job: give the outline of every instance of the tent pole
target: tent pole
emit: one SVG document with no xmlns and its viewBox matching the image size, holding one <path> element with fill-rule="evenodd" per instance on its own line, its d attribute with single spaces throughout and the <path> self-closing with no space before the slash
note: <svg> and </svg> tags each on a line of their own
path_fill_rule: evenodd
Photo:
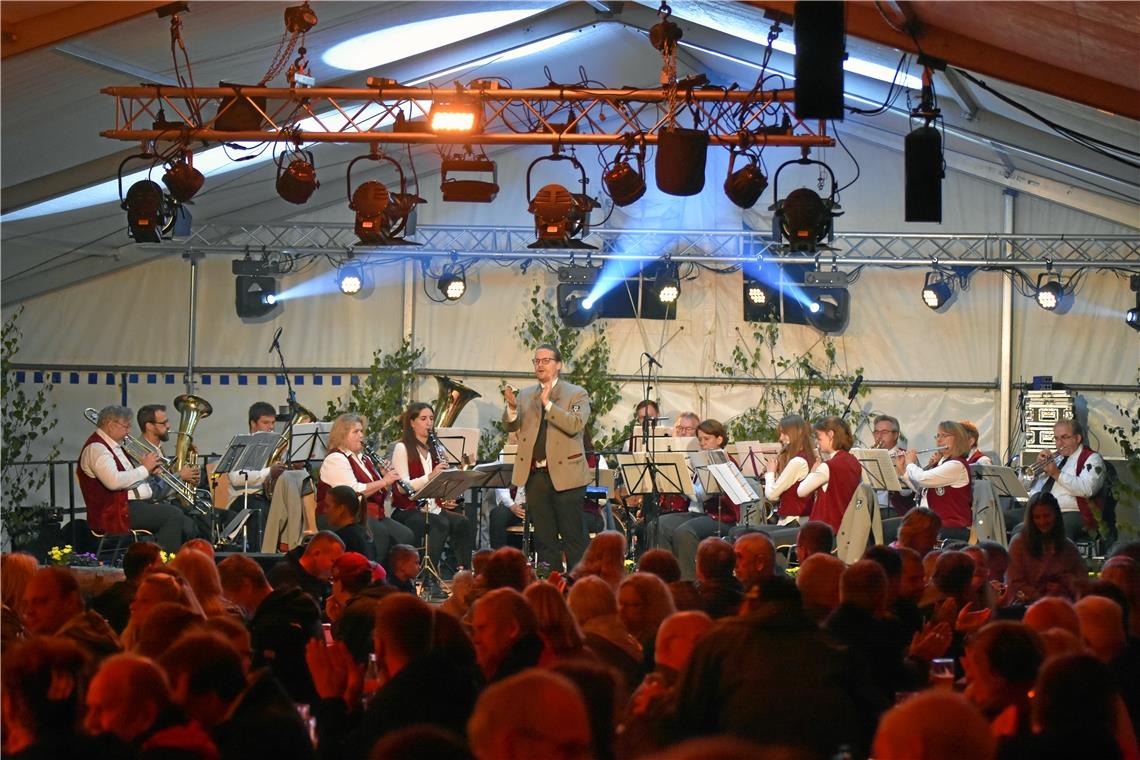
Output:
<svg viewBox="0 0 1140 760">
<path fill-rule="evenodd" d="M 415 269 L 413 262 L 409 259 L 404 263 L 403 292 L 403 338 L 411 343 L 414 339 L 414 303 L 415 293 L 414 289 Z"/>
<path fill-rule="evenodd" d="M 1010 431 L 1012 427 L 1011 409 L 1012 355 L 1012 315 L 1013 301 L 1012 274 L 1005 271 L 1002 275 L 1000 363 L 999 372 L 999 389 L 997 423 L 997 448 L 998 456 L 1008 455 L 1012 459 Z M 1003 191 L 1003 232 L 1008 235 L 1013 233 L 1014 225 L 1014 200 L 1018 192 L 1008 188 Z M 1010 255 L 1012 246 L 1009 241 L 1004 241 L 1002 255 L 1003 260 Z"/>
<path fill-rule="evenodd" d="M 187 366 L 184 381 L 187 394 L 194 394 L 194 383 L 193 376 L 195 361 L 197 294 L 198 264 L 204 254 L 194 251 L 190 251 L 183 255 L 190 262 L 189 295 L 189 308 L 187 346 Z"/>
</svg>

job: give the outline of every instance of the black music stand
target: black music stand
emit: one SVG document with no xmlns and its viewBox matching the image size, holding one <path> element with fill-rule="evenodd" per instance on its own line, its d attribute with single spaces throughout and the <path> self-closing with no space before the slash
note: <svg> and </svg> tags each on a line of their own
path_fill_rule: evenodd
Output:
<svg viewBox="0 0 1140 760">
<path fill-rule="evenodd" d="M 297 424 L 292 427 L 292 434 L 288 456 L 288 462 L 308 462 L 314 459 L 323 459 L 327 453 L 327 447 L 328 437 L 333 425 L 333 422 L 314 422 Z"/>
<path fill-rule="evenodd" d="M 686 454 L 682 452 L 665 452 L 656 454 L 642 451 L 630 454 L 618 454 L 618 463 L 628 492 L 650 497 L 645 502 L 653 513 L 644 512 L 646 522 L 653 520 L 653 537 L 651 543 L 655 548 L 658 540 L 659 517 L 658 498 L 661 494 L 683 494 L 692 499 L 696 496 Z"/>
<path fill-rule="evenodd" d="M 424 502 L 430 499 L 441 500 L 455 500 L 471 487 L 488 479 L 488 474 L 474 470 L 453 470 L 443 470 L 415 493 L 417 501 Z M 450 592 L 450 586 L 441 576 L 438 568 L 434 566 L 427 552 L 427 543 L 430 531 L 431 514 L 426 505 L 423 505 L 425 520 L 424 545 L 424 559 L 417 579 L 420 583 L 421 594 L 426 600 L 429 596 L 424 575 L 434 578 L 440 589 L 446 592 Z"/>
<path fill-rule="evenodd" d="M 1029 493 L 1013 468 L 991 465 L 976 464 L 971 466 L 971 474 L 975 477 L 986 481 L 990 483 L 998 497 L 1007 497 L 1013 502 L 1024 501 L 1029 498 Z"/>
<path fill-rule="evenodd" d="M 248 507 L 249 486 L 248 481 L 250 472 L 256 472 L 265 468 L 275 449 L 283 437 L 276 433 L 265 431 L 252 434 L 245 434 L 234 436 L 219 461 L 213 473 L 215 477 L 225 474 L 236 473 L 245 473 L 246 483 L 243 489 L 243 511 L 246 518 L 236 525 L 237 517 L 229 523 L 219 535 L 216 520 L 213 524 L 215 529 L 214 544 L 218 544 L 222 537 L 226 537 L 231 543 L 240 532 L 242 536 L 242 551 L 248 551 L 248 537 L 245 531 L 245 527 L 251 512 Z"/>
<path fill-rule="evenodd" d="M 480 430 L 473 428 L 439 428 L 434 430 L 436 438 L 440 441 L 444 449 L 447 463 L 453 466 L 466 467 L 473 465 L 477 457 L 478 442 L 480 435 Z"/>
</svg>

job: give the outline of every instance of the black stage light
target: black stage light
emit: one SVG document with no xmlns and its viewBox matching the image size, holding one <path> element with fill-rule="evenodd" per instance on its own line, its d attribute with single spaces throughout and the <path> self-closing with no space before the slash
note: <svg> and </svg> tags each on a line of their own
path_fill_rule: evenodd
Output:
<svg viewBox="0 0 1140 760">
<path fill-rule="evenodd" d="M 733 150 L 731 154 L 728 172 L 723 188 L 726 195 L 730 201 L 741 208 L 748 209 L 754 206 L 768 185 L 768 179 L 764 174 L 754 156 Z M 734 163 L 737 155 L 744 155 L 749 161 L 738 170 L 734 170 Z"/>
<path fill-rule="evenodd" d="M 661 264 L 654 282 L 654 290 L 663 304 L 675 304 L 679 296 L 681 289 L 677 264 L 665 258 Z"/>
<path fill-rule="evenodd" d="M 630 205 L 640 199 L 647 190 L 644 175 L 644 164 L 645 148 L 643 142 L 637 152 L 633 148 L 634 137 L 629 135 L 626 148 L 619 151 L 613 162 L 603 173 L 603 182 L 615 205 L 624 207 Z M 630 158 L 636 161 L 636 170 L 630 162 Z"/>
<path fill-rule="evenodd" d="M 835 333 L 842 332 L 848 324 L 850 312 L 850 301 L 849 292 L 844 288 L 827 288 L 825 289 L 805 289 L 805 293 L 810 300 L 807 307 L 805 316 L 808 324 L 825 333 Z"/>
<path fill-rule="evenodd" d="M 580 328 L 588 325 L 598 318 L 600 309 L 596 303 L 588 299 L 592 287 L 571 283 L 560 283 L 557 288 L 557 305 L 558 315 L 565 325 L 569 327 Z"/>
<path fill-rule="evenodd" d="M 438 280 L 437 287 L 448 301 L 456 301 L 462 298 L 466 291 L 465 275 L 462 267 L 456 266 L 446 266 Z"/>
<path fill-rule="evenodd" d="M 399 162 L 384 154 L 373 152 L 353 159 L 346 170 L 346 190 L 348 194 L 349 208 L 355 212 L 354 231 L 360 242 L 366 245 L 420 245 L 399 237 L 415 225 L 411 220 L 416 205 L 426 203 L 425 199 L 406 191 L 406 179 Z M 363 182 L 353 191 L 351 180 L 352 167 L 360 160 L 387 161 L 396 168 L 400 179 L 398 192 L 391 192 L 380 182 L 371 180 Z"/>
<path fill-rule="evenodd" d="M 489 203 L 495 199 L 500 188 L 497 182 L 497 164 L 483 156 L 478 158 L 446 158 L 441 163 L 441 186 L 442 200 L 446 202 L 466 202 Z M 490 180 L 465 178 L 458 179 L 448 175 L 457 172 L 483 174 L 490 174 Z"/>
<path fill-rule="evenodd" d="M 277 161 L 276 190 L 279 196 L 288 202 L 299 205 L 306 203 L 314 192 L 319 186 L 316 176 L 312 153 L 308 151 L 296 150 L 283 152 Z M 285 167 L 285 160 L 292 155 L 290 163 Z"/>
<path fill-rule="evenodd" d="M 1130 289 L 1135 293 L 1136 301 L 1136 305 L 1125 312 L 1125 322 L 1135 330 L 1140 330 L 1140 275 L 1130 275 Z"/>
<path fill-rule="evenodd" d="M 576 158 L 555 153 L 548 156 L 542 156 L 531 163 L 527 173 L 526 192 L 530 199 L 528 210 L 534 216 L 536 239 L 528 248 L 561 248 L 592 249 L 596 248 L 580 240 L 589 232 L 589 213 L 601 205 L 586 193 L 587 180 L 584 168 Z M 565 186 L 553 183 L 546 185 L 531 196 L 531 176 L 535 165 L 542 161 L 569 161 L 579 170 L 581 193 L 571 193 Z"/>
<path fill-rule="evenodd" d="M 843 64 L 847 56 L 845 49 L 845 18 L 844 3 L 836 0 L 801 0 L 794 5 L 794 35 L 796 48 L 795 65 L 795 114 L 800 119 L 831 119 L 842 120 L 844 116 L 844 75 Z"/>
<path fill-rule="evenodd" d="M 191 151 L 186 151 L 168 164 L 162 181 L 169 191 L 170 196 L 179 203 L 184 203 L 192 199 L 204 184 L 204 175 L 192 166 L 192 155 Z"/>
<path fill-rule="evenodd" d="M 658 134 L 658 141 L 655 159 L 655 170 L 657 186 L 662 192 L 677 196 L 690 196 L 698 194 L 703 190 L 705 179 L 705 169 L 709 136 L 707 131 L 677 127 L 673 129 L 661 129 Z"/>
<path fill-rule="evenodd" d="M 933 310 L 938 310 L 946 305 L 953 295 L 952 281 L 942 273 L 936 271 L 927 273 L 921 295 L 924 303 Z"/>
<path fill-rule="evenodd" d="M 922 126 L 911 131 L 904 140 L 905 182 L 905 222 L 942 222 L 942 202 L 941 189 L 944 170 L 940 130 L 932 126 Z"/>
<path fill-rule="evenodd" d="M 789 251 L 814 253 L 819 249 L 819 245 L 833 236 L 834 217 L 841 215 L 836 198 L 838 190 L 834 174 L 828 165 L 823 162 L 804 157 L 782 163 L 775 173 L 773 181 L 775 202 L 769 209 L 774 211 L 773 218 L 774 235 L 786 241 Z M 827 199 L 822 198 L 814 191 L 805 187 L 795 189 L 785 198 L 780 199 L 778 189 L 779 175 L 787 167 L 794 164 L 801 165 L 818 165 L 827 171 L 831 180 L 831 189 Z"/>
<path fill-rule="evenodd" d="M 236 286 L 235 305 L 237 316 L 244 319 L 254 319 L 263 317 L 273 311 L 278 302 L 277 294 L 278 292 L 277 279 L 271 276 L 238 275 L 235 279 Z"/>
<path fill-rule="evenodd" d="M 337 274 L 338 286 L 341 292 L 347 295 L 354 295 L 358 293 L 362 290 L 364 283 L 363 267 L 359 263 L 352 262 L 341 265 L 338 269 Z"/>
<path fill-rule="evenodd" d="M 362 183 L 352 194 L 348 207 L 355 212 L 354 231 L 360 242 L 369 245 L 378 245 L 383 243 L 383 225 L 385 214 L 390 202 L 389 192 L 385 186 L 379 182 L 370 180 Z"/>
<path fill-rule="evenodd" d="M 121 206 L 127 213 L 129 235 L 137 242 L 149 242 L 156 243 L 161 241 L 163 231 L 171 217 L 170 204 L 161 187 L 153 180 L 141 180 L 130 187 Z"/>
<path fill-rule="evenodd" d="M 1055 311 L 1065 295 L 1065 290 L 1060 280 L 1059 273 L 1047 272 L 1038 276 L 1035 298 L 1039 306 L 1046 310 Z"/>
</svg>

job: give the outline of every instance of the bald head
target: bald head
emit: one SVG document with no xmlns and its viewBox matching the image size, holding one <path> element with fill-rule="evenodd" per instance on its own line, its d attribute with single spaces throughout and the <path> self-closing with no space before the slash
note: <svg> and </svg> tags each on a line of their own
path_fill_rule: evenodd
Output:
<svg viewBox="0 0 1140 760">
<path fill-rule="evenodd" d="M 1028 607 L 1023 618 L 1024 623 L 1039 633 L 1044 632 L 1052 628 L 1060 628 L 1068 631 L 1076 636 L 1080 636 L 1080 621 L 1071 603 L 1061 597 L 1045 597 L 1035 602 Z"/>
<path fill-rule="evenodd" d="M 747 533 L 737 539 L 733 548 L 735 559 L 734 573 L 743 586 L 749 587 L 757 582 L 760 578 L 773 575 L 775 571 L 775 548 L 771 540 L 765 533 Z"/>
<path fill-rule="evenodd" d="M 921 693 L 888 711 L 881 720 L 875 737 L 872 755 L 879 760 L 957 760 L 964 758 L 983 760 L 995 757 L 996 741 L 986 720 L 979 711 L 962 696 L 951 692 L 933 690 Z"/>
<path fill-rule="evenodd" d="M 841 603 L 854 605 L 874 615 L 879 615 L 885 610 L 887 599 L 887 580 L 885 572 L 879 564 L 872 560 L 859 560 L 846 568 L 842 575 L 840 583 L 840 599 Z"/>
<path fill-rule="evenodd" d="M 831 554 L 818 553 L 810 556 L 801 564 L 796 576 L 796 585 L 801 594 L 805 608 L 825 615 L 839 606 L 840 599 L 840 580 L 844 573 L 845 567 L 843 561 Z"/>
<path fill-rule="evenodd" d="M 1126 644 L 1126 633 L 1122 608 L 1114 601 L 1106 597 L 1098 596 L 1088 596 L 1075 603 L 1074 608 L 1079 620 L 1081 638 L 1095 655 L 1103 662 L 1110 663 L 1123 651 Z"/>
<path fill-rule="evenodd" d="M 655 660 L 658 665 L 664 665 L 678 671 L 683 670 L 697 642 L 712 627 L 713 622 L 709 615 L 700 611 L 686 611 L 676 613 L 665 619 L 658 630 L 655 643 Z"/>
<path fill-rule="evenodd" d="M 149 659 L 131 654 L 121 654 L 106 659 L 88 687 L 86 726 L 91 734 L 112 733 L 129 743 L 148 730 L 172 701 L 165 676 L 156 664 Z"/>
<path fill-rule="evenodd" d="M 467 725 L 467 731 L 472 751 L 478 760 L 519 760 L 542 757 L 586 758 L 591 751 L 591 731 L 586 709 L 580 693 L 573 683 L 563 676 L 544 670 L 530 669 L 491 685 L 482 692 Z"/>
</svg>

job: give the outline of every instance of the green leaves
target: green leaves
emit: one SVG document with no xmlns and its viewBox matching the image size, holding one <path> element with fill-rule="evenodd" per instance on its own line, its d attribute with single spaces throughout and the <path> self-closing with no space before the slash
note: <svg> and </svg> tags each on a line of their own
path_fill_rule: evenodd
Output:
<svg viewBox="0 0 1140 760">
<path fill-rule="evenodd" d="M 402 434 L 400 418 L 405 406 L 405 400 L 411 397 L 416 381 L 416 369 L 421 366 L 424 349 L 413 346 L 406 338 L 394 352 L 387 353 L 380 349 L 375 350 L 369 372 L 350 392 L 347 397 L 339 397 L 327 404 L 327 418 L 332 419 L 345 412 L 355 412 L 364 415 L 369 420 L 368 437 L 377 449 L 381 442 L 388 443 L 399 439 Z"/>
</svg>

